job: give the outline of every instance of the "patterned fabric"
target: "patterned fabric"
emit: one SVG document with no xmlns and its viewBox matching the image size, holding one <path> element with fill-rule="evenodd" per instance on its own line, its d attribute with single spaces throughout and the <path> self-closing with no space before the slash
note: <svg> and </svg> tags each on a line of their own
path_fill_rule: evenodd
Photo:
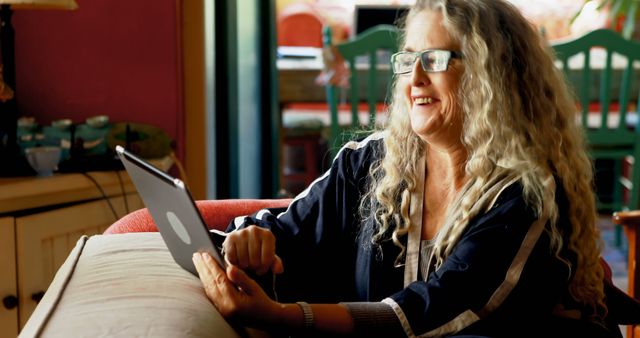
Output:
<svg viewBox="0 0 640 338">
<path fill-rule="evenodd" d="M 430 268 L 429 265 L 430 260 L 430 256 L 434 248 L 435 242 L 435 238 L 430 240 L 422 240 L 420 247 L 420 262 L 419 260 L 420 278 L 422 281 L 427 279 L 428 272 Z"/>
</svg>

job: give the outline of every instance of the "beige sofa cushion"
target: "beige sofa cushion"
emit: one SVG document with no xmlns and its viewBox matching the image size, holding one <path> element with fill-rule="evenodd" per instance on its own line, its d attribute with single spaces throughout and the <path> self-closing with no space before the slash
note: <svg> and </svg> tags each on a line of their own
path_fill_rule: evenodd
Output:
<svg viewBox="0 0 640 338">
<path fill-rule="evenodd" d="M 200 280 L 178 266 L 174 261 L 158 233 L 129 233 L 124 234 L 85 236 L 79 240 L 76 246 L 56 275 L 45 295 L 22 331 L 19 337 L 104 337 L 108 336 L 135 337 L 238 337 L 248 334 L 243 330 L 234 330 L 219 314 L 204 293 Z M 253 331 L 248 335 L 255 336 L 261 334 Z"/>
</svg>

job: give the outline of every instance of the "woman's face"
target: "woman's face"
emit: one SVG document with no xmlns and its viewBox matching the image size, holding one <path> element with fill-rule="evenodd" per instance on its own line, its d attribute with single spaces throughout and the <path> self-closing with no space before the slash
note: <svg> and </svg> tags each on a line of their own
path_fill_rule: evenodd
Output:
<svg viewBox="0 0 640 338">
<path fill-rule="evenodd" d="M 411 127 L 423 140 L 435 146 L 439 145 L 445 147 L 460 143 L 460 138 L 462 131 L 462 113 L 457 101 L 459 81 L 463 70 L 463 66 L 459 58 L 451 58 L 447 70 L 440 72 L 424 72 L 419 57 L 413 66 L 413 70 L 409 74 L 398 75 L 400 83 L 404 91 L 410 114 Z M 426 10 L 416 14 L 407 24 L 405 50 L 411 52 L 418 52 L 430 49 L 437 49 L 460 52 L 460 47 L 449 35 L 442 23 L 442 16 L 439 12 Z"/>
</svg>

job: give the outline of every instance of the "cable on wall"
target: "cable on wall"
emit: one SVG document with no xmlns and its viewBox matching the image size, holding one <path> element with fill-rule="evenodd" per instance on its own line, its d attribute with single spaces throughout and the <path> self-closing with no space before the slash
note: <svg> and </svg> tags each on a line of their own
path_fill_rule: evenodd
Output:
<svg viewBox="0 0 640 338">
<path fill-rule="evenodd" d="M 129 214 L 130 211 L 129 210 L 128 200 L 124 185 L 122 178 L 120 175 L 120 172 L 117 170 L 115 170 L 115 172 L 117 176 L 121 190 L 122 195 L 123 197 L 125 210 L 125 214 Z"/>
<path fill-rule="evenodd" d="M 116 221 L 119 220 L 119 217 L 113 206 L 113 205 L 108 197 L 98 182 L 90 175 L 85 172 L 81 173 L 90 180 L 97 188 L 101 194 L 103 199 L 108 203 L 109 207 L 113 214 Z"/>
</svg>

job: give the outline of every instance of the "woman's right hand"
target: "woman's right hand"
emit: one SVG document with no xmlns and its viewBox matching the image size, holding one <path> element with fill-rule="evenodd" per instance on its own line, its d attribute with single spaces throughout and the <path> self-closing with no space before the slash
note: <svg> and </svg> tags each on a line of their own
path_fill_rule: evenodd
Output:
<svg viewBox="0 0 640 338">
<path fill-rule="evenodd" d="M 223 248 L 227 263 L 236 266 L 245 271 L 252 271 L 259 275 L 263 275 L 270 270 L 276 274 L 282 273 L 284 269 L 282 261 L 275 253 L 275 237 L 270 230 L 251 225 L 249 227 L 232 232 L 228 234 L 223 244 Z"/>
</svg>

